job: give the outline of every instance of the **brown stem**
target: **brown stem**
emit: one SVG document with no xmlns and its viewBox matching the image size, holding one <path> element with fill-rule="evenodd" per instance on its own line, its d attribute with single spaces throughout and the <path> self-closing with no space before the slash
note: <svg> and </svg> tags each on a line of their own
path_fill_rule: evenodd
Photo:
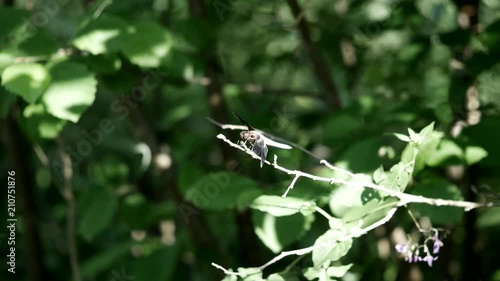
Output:
<svg viewBox="0 0 500 281">
<path fill-rule="evenodd" d="M 24 237 L 26 245 L 26 255 L 29 280 L 34 281 L 40 281 L 46 279 L 44 275 L 44 268 L 42 254 L 42 247 L 38 225 L 38 212 L 35 198 L 36 190 L 33 180 L 34 176 L 33 168 L 30 155 L 31 147 L 27 139 L 21 131 L 17 123 L 17 117 L 19 114 L 19 107 L 16 103 L 13 107 L 5 122 L 6 128 L 5 132 L 6 144 L 15 173 L 17 198 L 20 203 L 20 209 L 22 213 L 25 233 Z"/>
<path fill-rule="evenodd" d="M 229 114 L 222 95 L 223 84 L 222 75 L 222 68 L 217 58 L 217 54 L 211 49 L 205 50 L 202 54 L 206 62 L 205 75 L 211 83 L 206 86 L 206 91 L 207 97 L 211 111 L 212 118 L 223 123 L 227 123 Z M 242 250 L 245 254 L 243 258 L 245 263 L 251 265 L 257 265 L 260 261 L 260 257 L 258 251 L 258 239 L 253 230 L 251 222 L 251 216 L 250 212 L 239 213 L 235 210 L 235 216 L 237 220 L 239 244 Z M 203 0 L 189 0 L 189 8 L 191 17 L 206 18 L 206 8 Z M 226 167 L 235 167 L 232 164 L 236 158 L 234 151 L 220 143 L 219 144 Z"/>
<path fill-rule="evenodd" d="M 302 44 L 307 52 L 312 64 L 314 73 L 315 73 L 321 85 L 327 93 L 326 98 L 332 109 L 341 109 L 341 102 L 337 88 L 330 74 L 329 68 L 322 57 L 319 49 L 315 45 L 311 38 L 309 26 L 305 15 L 296 0 L 287 0 L 288 5 L 290 8 L 293 15 L 297 21 L 297 28 L 301 35 L 302 40 Z"/>
</svg>

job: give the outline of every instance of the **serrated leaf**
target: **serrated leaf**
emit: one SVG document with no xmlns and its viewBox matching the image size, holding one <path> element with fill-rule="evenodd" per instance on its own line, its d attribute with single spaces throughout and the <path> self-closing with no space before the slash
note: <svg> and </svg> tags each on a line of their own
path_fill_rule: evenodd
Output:
<svg viewBox="0 0 500 281">
<path fill-rule="evenodd" d="M 261 193 L 255 181 L 249 178 L 226 172 L 221 172 L 217 173 L 212 173 L 202 178 L 193 184 L 185 193 L 186 200 L 192 203 L 201 209 L 214 210 L 224 210 L 234 208 L 239 204 L 240 207 L 248 203 Z"/>
<path fill-rule="evenodd" d="M 35 103 L 37 100 L 46 89 L 50 82 L 50 75 L 43 65 L 34 63 L 24 63 L 22 64 L 13 64 L 4 69 L 2 76 L 2 83 L 7 89 L 23 98 L 23 99 L 29 103 Z"/>
<path fill-rule="evenodd" d="M 274 216 L 269 213 L 265 213 L 258 211 L 254 211 L 252 217 L 255 232 L 262 242 L 274 253 L 278 253 L 291 243 L 303 236 L 310 227 L 313 220 L 305 217 L 302 215 L 297 213 L 289 216 L 282 216 L 278 217 Z"/>
<path fill-rule="evenodd" d="M 315 206 L 314 202 L 303 200 L 298 198 L 288 197 L 275 196 L 269 195 L 262 195 L 255 199 L 250 206 L 251 208 L 259 210 L 263 212 L 267 212 L 274 216 L 288 216 L 296 213 L 301 212 L 306 215 L 314 212 Z"/>
<path fill-rule="evenodd" d="M 126 30 L 127 24 L 120 18 L 107 15 L 103 15 L 91 22 L 81 30 L 78 33 L 76 37 L 73 41 L 73 45 L 81 50 L 87 51 L 94 55 L 96 55 L 118 51 L 127 43 L 121 36 Z"/>
<path fill-rule="evenodd" d="M 412 174 L 414 165 L 411 163 L 406 163 L 400 162 L 391 167 L 391 168 L 386 174 L 386 178 L 379 184 L 385 187 L 398 191 L 404 191 L 408 184 L 411 179 Z"/>
<path fill-rule="evenodd" d="M 50 73 L 52 77 L 52 82 L 42 96 L 42 100 L 48 112 L 56 117 L 76 123 L 89 106 L 94 102 L 95 98 L 97 82 L 93 74 L 89 72 L 85 66 L 78 63 L 70 62 L 62 62 L 54 65 L 50 68 Z"/>
<path fill-rule="evenodd" d="M 348 252 L 352 245 L 352 239 L 345 239 L 347 232 L 344 228 L 344 231 L 335 229 L 331 229 L 322 235 L 315 241 L 314 246 L 318 246 L 318 248 L 314 249 L 312 255 L 312 259 L 315 267 L 319 267 L 324 263 L 328 261 L 335 261 L 343 257 Z M 344 240 L 340 242 L 334 242 L 338 240 Z"/>
<path fill-rule="evenodd" d="M 166 57 L 168 55 L 172 45 L 172 36 L 160 25 L 153 23 L 141 23 L 129 27 L 127 34 L 124 36 L 126 43 L 123 47 L 123 51 L 126 57 L 133 63 L 141 67 L 148 67 L 152 68 L 160 66 L 161 63 Z"/>
<path fill-rule="evenodd" d="M 112 219 L 117 210 L 118 202 L 113 193 L 104 188 L 100 188 L 90 194 L 87 194 L 86 200 L 78 207 L 81 211 L 81 218 L 78 229 L 85 240 L 90 241 L 98 234 L 110 225 Z"/>
</svg>

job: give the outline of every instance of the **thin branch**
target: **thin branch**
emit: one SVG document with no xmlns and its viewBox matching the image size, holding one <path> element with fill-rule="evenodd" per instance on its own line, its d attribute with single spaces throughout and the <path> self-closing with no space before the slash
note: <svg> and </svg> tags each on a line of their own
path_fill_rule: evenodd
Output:
<svg viewBox="0 0 500 281">
<path fill-rule="evenodd" d="M 410 203 L 420 203 L 437 206 L 451 206 L 463 208 L 466 212 L 476 208 L 500 206 L 500 203 L 489 202 L 481 203 L 433 198 L 429 198 L 422 196 L 404 193 L 379 185 L 369 182 L 356 182 L 332 178 L 318 176 L 310 174 L 297 170 L 290 170 L 277 164 L 277 157 L 275 154 L 273 164 L 266 160 L 264 163 L 273 167 L 290 175 L 309 178 L 315 181 L 320 181 L 327 182 L 331 184 L 341 184 L 354 187 L 369 188 L 385 193 L 389 196 L 395 197 L 401 200 L 401 206 Z M 250 155 L 255 159 L 260 160 L 260 158 L 248 149 L 244 148 L 239 145 L 232 142 L 222 134 L 220 134 L 216 137 L 227 143 L 231 146 L 240 150 Z M 352 173 L 336 166 L 336 170 L 341 171 L 347 174 L 352 174 Z M 330 163 L 327 167 L 334 167 Z M 322 160 L 327 164 L 326 160 Z"/>
<path fill-rule="evenodd" d="M 75 201 L 71 182 L 73 173 L 72 162 L 69 154 L 65 152 L 64 148 L 64 144 L 62 138 L 58 138 L 58 147 L 59 151 L 63 164 L 63 185 L 62 192 L 63 196 L 67 203 L 67 209 L 68 207 L 67 216 L 67 236 L 69 248 L 69 257 L 73 280 L 76 281 L 81 281 L 78 257 L 78 250 L 76 244 L 75 221 L 76 205 Z"/>
<path fill-rule="evenodd" d="M 332 216 L 325 211 L 319 207 L 315 206 L 315 211 L 319 213 L 325 217 L 326 219 L 330 220 L 335 219 Z"/>
<path fill-rule="evenodd" d="M 246 276 L 259 273 L 272 264 L 288 256 L 295 255 L 302 256 L 311 252 L 316 249 L 364 235 L 375 228 L 384 224 L 390 220 L 399 207 L 403 206 L 409 203 L 421 203 L 438 206 L 453 206 L 462 208 L 466 211 L 481 207 L 485 207 L 500 206 L 500 204 L 494 203 L 478 203 L 474 202 L 450 200 L 431 198 L 415 195 L 403 193 L 386 187 L 369 182 L 362 183 L 318 176 L 309 174 L 298 170 L 290 170 L 277 164 L 277 157 L 275 154 L 273 164 L 265 159 L 266 164 L 272 166 L 276 169 L 295 176 L 290 185 L 283 196 L 284 198 L 295 184 L 299 177 L 305 177 L 317 181 L 327 182 L 331 184 L 342 184 L 355 187 L 368 188 L 386 193 L 388 195 L 400 199 L 396 206 L 389 210 L 387 214 L 381 219 L 374 223 L 366 227 L 350 233 L 341 238 L 312 246 L 296 250 L 283 252 L 255 270 L 255 272 L 245 273 L 234 272 L 214 263 L 211 265 L 221 270 L 227 275 Z M 244 146 L 239 145 L 226 138 L 223 134 L 218 134 L 217 138 L 222 140 L 231 146 L 240 150 L 246 153 L 256 160 L 260 160 L 260 157 Z M 353 173 L 328 163 L 325 159 L 319 162 L 332 170 L 341 172 L 355 178 Z M 331 219 L 330 215 L 320 208 L 314 209 L 326 218 Z M 219 124 L 212 120 L 210 120 L 222 127 L 230 125 Z"/>
<path fill-rule="evenodd" d="M 412 211 L 406 206 L 405 206 L 407 210 L 408 213 L 412 219 L 416 226 L 419 230 L 420 231 L 424 230 L 423 229 L 420 224 L 415 217 Z"/>
<path fill-rule="evenodd" d="M 341 101 L 339 96 L 339 92 L 331 76 L 330 70 L 321 54 L 319 49 L 316 46 L 311 37 L 309 24 L 301 8 L 296 0 L 286 0 L 294 17 L 297 21 L 297 30 L 301 35 L 302 43 L 311 61 L 314 72 L 323 88 L 326 92 L 326 97 L 328 102 L 333 109 L 337 109 L 341 108 Z"/>
<path fill-rule="evenodd" d="M 285 192 L 282 196 L 282 197 L 286 197 L 288 193 L 291 189 L 293 189 L 294 186 L 296 182 L 300 176 L 301 175 L 296 175 L 290 184 Z"/>
<path fill-rule="evenodd" d="M 398 206 L 391 209 L 383 218 L 376 222 L 364 228 L 346 235 L 338 239 L 332 240 L 301 249 L 290 251 L 285 251 L 281 253 L 263 265 L 257 268 L 255 272 L 247 273 L 245 274 L 228 270 L 218 264 L 212 263 L 212 267 L 213 266 L 221 270 L 228 275 L 234 275 L 244 277 L 250 275 L 256 274 L 260 272 L 269 266 L 282 259 L 289 256 L 296 255 L 300 256 L 308 254 L 317 249 L 324 247 L 331 246 L 332 244 L 349 240 L 353 238 L 359 237 L 380 226 L 384 224 L 391 219 L 394 214 L 397 210 L 399 206 Z"/>
</svg>

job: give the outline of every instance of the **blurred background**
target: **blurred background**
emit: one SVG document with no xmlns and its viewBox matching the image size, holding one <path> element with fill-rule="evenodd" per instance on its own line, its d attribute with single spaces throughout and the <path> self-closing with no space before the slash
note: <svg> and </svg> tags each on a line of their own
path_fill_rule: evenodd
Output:
<svg viewBox="0 0 500 281">
<path fill-rule="evenodd" d="M 483 202 L 500 200 L 500 147 L 496 138 L 500 136 L 500 2 L 496 0 L 270 0 L 101 0 L 0 0 L 0 124 L 2 143 L 0 163 L 2 174 L 1 221 L 7 225 L 8 171 L 15 171 L 16 262 L 15 275 L 6 270 L 9 230 L 0 227 L 1 280 L 117 280 L 222 280 L 224 275 L 212 262 L 234 269 L 260 266 L 281 252 L 309 246 L 329 228 L 325 219 L 292 214 L 271 224 L 265 214 L 249 207 L 250 202 L 261 194 L 282 194 L 293 178 L 266 165 L 261 169 L 258 162 L 216 138 L 220 132 L 236 143 L 239 131 L 223 130 L 206 120 L 206 116 L 224 124 L 240 124 L 231 112 L 236 112 L 253 126 L 306 148 L 319 158 L 369 178 L 381 164 L 386 170 L 399 161 L 406 144 L 390 134 L 395 132 L 406 134 L 408 126 L 418 131 L 432 122 L 442 136 L 423 166 L 415 172 L 407 191 L 424 196 Z M 345 276 L 333 280 L 500 280 L 500 213 L 498 208 L 464 211 L 456 208 L 434 208 L 419 205 L 410 207 L 422 224 L 442 228 L 447 234 L 439 258 L 431 268 L 425 263 L 408 264 L 394 251 L 394 237 L 419 234 L 414 222 L 403 208 L 391 221 L 355 241 L 343 262 L 355 264 Z M 357 206 L 360 192 L 299 178 L 290 196 L 312 201 L 340 219 L 347 208 Z M 318 175 L 331 177 L 331 172 L 304 151 L 269 148 L 268 161 L 276 154 L 280 165 Z M 263 277 L 286 270 L 292 280 L 308 280 L 301 272 L 312 264 L 310 255 L 302 258 L 288 257 L 264 270 Z"/>
</svg>

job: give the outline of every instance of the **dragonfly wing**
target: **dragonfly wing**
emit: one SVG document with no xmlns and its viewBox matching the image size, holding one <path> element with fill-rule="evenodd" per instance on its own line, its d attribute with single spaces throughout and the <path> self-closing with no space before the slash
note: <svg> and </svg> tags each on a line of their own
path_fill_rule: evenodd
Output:
<svg viewBox="0 0 500 281">
<path fill-rule="evenodd" d="M 291 149 L 293 148 L 289 145 L 280 143 L 273 140 L 264 136 L 263 134 L 260 134 L 261 139 L 263 139 L 267 145 L 283 149 Z"/>
<path fill-rule="evenodd" d="M 262 169 L 263 165 L 263 164 L 267 156 L 268 151 L 268 147 L 267 147 L 265 142 L 261 139 L 256 141 L 252 149 L 253 152 L 261 157 L 261 161 L 260 166 Z"/>
</svg>

